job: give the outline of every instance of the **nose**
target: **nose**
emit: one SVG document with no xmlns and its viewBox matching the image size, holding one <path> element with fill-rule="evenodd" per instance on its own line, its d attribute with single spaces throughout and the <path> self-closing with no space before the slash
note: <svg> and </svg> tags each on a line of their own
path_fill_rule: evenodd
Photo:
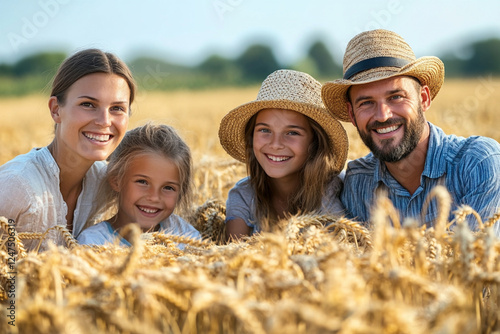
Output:
<svg viewBox="0 0 500 334">
<path fill-rule="evenodd" d="M 391 109 L 387 104 L 382 102 L 378 105 L 374 119 L 380 122 L 384 122 L 391 118 L 392 117 L 392 113 Z"/>
<path fill-rule="evenodd" d="M 274 149 L 279 149 L 284 147 L 283 143 L 282 142 L 283 138 L 278 134 L 273 134 L 270 141 L 269 146 Z"/>
<path fill-rule="evenodd" d="M 147 192 L 146 196 L 148 200 L 154 202 L 154 201 L 158 201 L 160 197 L 159 192 L 158 190 L 153 187 L 149 187 L 148 191 Z"/>
<path fill-rule="evenodd" d="M 95 123 L 101 126 L 106 127 L 112 126 L 111 125 L 111 119 L 110 114 L 107 109 L 101 108 L 96 116 L 96 118 Z"/>
</svg>

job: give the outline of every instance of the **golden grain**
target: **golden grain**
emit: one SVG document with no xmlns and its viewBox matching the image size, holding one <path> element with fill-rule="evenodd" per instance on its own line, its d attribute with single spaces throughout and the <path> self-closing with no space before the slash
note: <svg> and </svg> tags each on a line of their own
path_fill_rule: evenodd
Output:
<svg viewBox="0 0 500 334">
<path fill-rule="evenodd" d="M 14 233 L 14 248 L 9 247 L 8 221 L 0 216 L 0 282 L 0 332 L 39 333 L 388 333 L 492 333 L 500 331 L 500 244 L 491 227 L 500 218 L 500 212 L 483 223 L 474 211 L 466 207 L 459 208 L 456 221 L 448 222 L 449 196 L 443 189 L 435 189 L 422 209 L 423 216 L 431 199 L 436 201 L 440 214 L 433 228 L 419 227 L 417 221 L 409 219 L 402 222 L 387 197 L 379 196 L 373 212 L 371 230 L 345 218 L 300 214 L 289 217 L 266 231 L 237 242 L 224 244 L 225 199 L 230 188 L 246 174 L 244 165 L 230 159 L 218 144 L 217 135 L 218 122 L 228 110 L 255 98 L 258 87 L 241 90 L 225 89 L 215 91 L 164 93 L 144 92 L 135 105 L 130 128 L 152 119 L 170 124 L 179 129 L 193 150 L 195 197 L 191 208 L 181 214 L 201 232 L 203 241 L 160 233 L 142 234 L 132 227 L 127 231 L 133 247 L 124 248 L 114 244 L 99 246 L 80 246 L 63 226 L 54 228 L 50 232 L 62 234 L 67 247 L 50 247 L 43 253 L 26 252 L 21 240 L 43 240 L 49 233 Z M 446 130 L 460 135 L 483 134 L 500 140 L 497 125 L 499 121 L 493 99 L 481 99 L 473 94 L 483 83 L 477 80 L 472 82 L 448 81 L 427 116 Z M 52 122 L 46 111 L 46 98 L 36 96 L 20 99 L 0 99 L 0 110 L 10 110 L 0 127 L 0 163 L 35 146 L 47 145 L 51 138 Z M 12 269 L 6 264 L 13 259 L 15 263 L 15 281 L 16 328 L 10 326 L 7 320 Z M 354 159 L 367 152 L 352 126 L 346 124 L 350 139 L 349 159 Z M 478 220 L 479 231 L 473 233 L 466 222 L 468 215 Z M 500 81 L 495 80 L 488 91 L 500 89 Z M 470 112 L 470 102 L 474 97 L 477 110 Z M 181 250 L 177 246 L 180 242 L 186 246 Z"/>
</svg>

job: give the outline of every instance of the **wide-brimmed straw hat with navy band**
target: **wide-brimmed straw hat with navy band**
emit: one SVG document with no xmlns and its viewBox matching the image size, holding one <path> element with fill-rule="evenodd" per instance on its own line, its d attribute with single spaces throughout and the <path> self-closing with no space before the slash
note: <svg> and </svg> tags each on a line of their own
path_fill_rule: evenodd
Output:
<svg viewBox="0 0 500 334">
<path fill-rule="evenodd" d="M 245 127 L 251 117 L 263 109 L 286 109 L 298 112 L 316 121 L 325 131 L 329 139 L 329 146 L 335 157 L 335 171 L 340 172 L 344 167 L 347 158 L 348 146 L 348 138 L 346 132 L 341 123 L 331 116 L 321 100 L 321 84 L 311 76 L 302 72 L 290 70 L 277 70 L 269 75 L 263 82 L 255 100 L 242 105 L 230 111 L 221 121 L 219 131 L 220 143 L 229 155 L 242 162 L 246 162 Z"/>
<path fill-rule="evenodd" d="M 417 59 L 412 49 L 401 36 L 391 31 L 380 29 L 361 33 L 357 35 L 348 43 L 343 61 L 343 78 L 325 83 L 322 88 L 322 98 L 325 105 L 336 118 L 342 121 L 350 122 L 347 106 L 348 99 L 347 94 L 349 87 L 373 82 L 396 76 L 410 76 L 419 80 L 422 85 L 428 85 L 432 99 L 436 96 L 440 89 L 444 80 L 444 64 L 438 57 L 422 57 Z"/>
</svg>

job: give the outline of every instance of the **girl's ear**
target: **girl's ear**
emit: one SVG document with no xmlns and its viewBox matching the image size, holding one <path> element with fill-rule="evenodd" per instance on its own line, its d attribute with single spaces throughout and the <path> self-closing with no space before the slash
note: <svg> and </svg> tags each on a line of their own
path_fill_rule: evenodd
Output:
<svg viewBox="0 0 500 334">
<path fill-rule="evenodd" d="M 51 114 L 51 116 L 55 122 L 56 123 L 61 123 L 60 111 L 60 107 L 59 102 L 56 96 L 51 96 L 48 102 L 49 109 Z"/>
<path fill-rule="evenodd" d="M 116 177 L 114 178 L 110 180 L 109 179 L 109 183 L 112 189 L 116 192 L 120 192 L 119 182 L 118 181 Z"/>
</svg>

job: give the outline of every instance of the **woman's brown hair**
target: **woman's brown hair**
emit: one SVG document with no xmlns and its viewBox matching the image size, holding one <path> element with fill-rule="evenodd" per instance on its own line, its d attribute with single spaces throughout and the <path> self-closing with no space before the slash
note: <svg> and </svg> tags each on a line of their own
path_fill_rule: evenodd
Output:
<svg viewBox="0 0 500 334">
<path fill-rule="evenodd" d="M 123 78 L 128 84 L 130 91 L 129 105 L 131 105 L 135 97 L 136 85 L 130 70 L 125 63 L 112 53 L 104 52 L 98 49 L 85 49 L 74 54 L 66 59 L 60 66 L 54 78 L 52 85 L 51 96 L 55 96 L 60 104 L 64 104 L 68 89 L 79 79 L 89 74 L 98 73 L 104 73 L 115 74 Z"/>
</svg>

